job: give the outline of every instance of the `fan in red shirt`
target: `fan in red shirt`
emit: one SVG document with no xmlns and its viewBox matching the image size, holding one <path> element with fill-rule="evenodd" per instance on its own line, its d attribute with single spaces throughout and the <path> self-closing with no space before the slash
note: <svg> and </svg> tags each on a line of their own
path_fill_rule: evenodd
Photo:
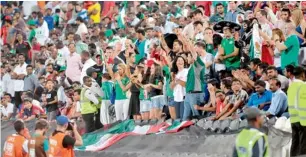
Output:
<svg viewBox="0 0 306 157">
<path fill-rule="evenodd" d="M 32 103 L 32 99 L 30 98 L 24 98 L 23 103 L 20 110 L 19 115 L 18 113 L 17 117 L 21 118 L 25 121 L 30 121 L 41 115 L 45 113 L 44 109 L 43 109 L 39 106 L 37 106 L 33 104 Z"/>
</svg>

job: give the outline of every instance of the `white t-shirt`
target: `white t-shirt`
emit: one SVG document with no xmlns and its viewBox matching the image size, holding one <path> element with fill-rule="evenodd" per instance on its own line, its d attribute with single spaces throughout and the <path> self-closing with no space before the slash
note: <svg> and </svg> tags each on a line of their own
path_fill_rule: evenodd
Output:
<svg viewBox="0 0 306 157">
<path fill-rule="evenodd" d="M 14 72 L 18 75 L 22 74 L 27 75 L 26 68 L 27 64 L 25 62 L 24 64 L 20 66 L 20 64 L 19 64 L 15 67 Z M 14 79 L 14 89 L 15 93 L 17 90 L 17 92 L 19 91 L 23 91 L 24 87 L 24 80 L 18 80 Z"/>
<path fill-rule="evenodd" d="M 36 33 L 35 37 L 36 37 L 39 44 L 41 45 L 45 45 L 46 42 L 49 37 L 49 30 L 48 25 L 46 21 L 44 21 L 42 25 L 38 27 L 35 31 L 36 31 Z"/>
<path fill-rule="evenodd" d="M 3 81 L 2 83 L 3 87 L 2 85 L 3 92 L 5 92 L 11 94 L 12 97 L 14 97 L 14 83 L 11 78 L 11 75 L 8 73 L 7 73 L 3 75 L 2 81 Z"/>
<path fill-rule="evenodd" d="M 274 66 L 277 67 L 281 67 L 281 56 L 280 51 L 276 48 L 275 47 L 274 54 Z"/>
<path fill-rule="evenodd" d="M 15 106 L 11 103 L 9 103 L 8 102 L 7 107 L 4 107 L 2 104 L 0 107 L 1 113 L 2 115 L 7 117 L 9 113 L 13 113 L 14 107 Z"/>
<path fill-rule="evenodd" d="M 173 91 L 174 99 L 175 102 L 180 102 L 184 101 L 184 97 L 186 93 L 185 88 L 186 87 L 184 87 L 179 84 L 178 84 L 174 87 Z M 187 79 L 188 69 L 184 69 L 181 71 L 179 71 L 175 77 L 175 80 L 178 80 L 185 81 L 186 83 Z"/>
<path fill-rule="evenodd" d="M 87 60 L 84 64 L 81 72 L 80 83 L 83 84 L 83 77 L 87 76 L 87 72 L 86 72 L 88 68 L 89 68 L 95 65 L 97 63 L 92 59 L 91 58 Z"/>
<path fill-rule="evenodd" d="M 81 35 L 79 36 L 82 37 L 82 34 L 87 34 L 88 32 L 87 26 L 83 23 L 81 23 L 78 27 L 77 32 L 75 34 Z"/>
</svg>

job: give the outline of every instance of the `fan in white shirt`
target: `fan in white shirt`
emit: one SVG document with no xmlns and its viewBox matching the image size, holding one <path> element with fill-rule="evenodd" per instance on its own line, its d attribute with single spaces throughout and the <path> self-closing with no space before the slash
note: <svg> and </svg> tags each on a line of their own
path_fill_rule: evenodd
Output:
<svg viewBox="0 0 306 157">
<path fill-rule="evenodd" d="M 88 30 L 86 24 L 85 26 L 84 21 L 81 17 L 77 17 L 76 20 L 77 25 L 78 23 L 78 28 L 76 33 L 74 33 L 80 35 L 80 37 L 82 37 L 86 34 L 88 34 Z"/>
<path fill-rule="evenodd" d="M 95 61 L 91 59 L 90 54 L 88 51 L 83 51 L 81 55 L 81 59 L 83 64 L 83 67 L 81 72 L 81 76 L 80 81 L 82 85 L 83 83 L 83 77 L 88 75 L 86 73 L 86 72 L 88 68 L 93 66 L 97 63 Z"/>
<path fill-rule="evenodd" d="M 11 117 L 13 113 L 14 107 L 14 105 L 8 101 L 9 100 L 5 97 L 2 98 L 0 109 L 1 119 L 2 120 L 9 120 Z"/>
</svg>

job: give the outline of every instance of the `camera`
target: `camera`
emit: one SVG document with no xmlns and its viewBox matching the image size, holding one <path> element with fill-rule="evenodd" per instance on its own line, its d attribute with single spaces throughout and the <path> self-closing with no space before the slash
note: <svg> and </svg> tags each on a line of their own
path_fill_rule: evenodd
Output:
<svg viewBox="0 0 306 157">
<path fill-rule="evenodd" d="M 68 125 L 67 130 L 73 130 L 74 122 L 68 122 Z"/>
</svg>

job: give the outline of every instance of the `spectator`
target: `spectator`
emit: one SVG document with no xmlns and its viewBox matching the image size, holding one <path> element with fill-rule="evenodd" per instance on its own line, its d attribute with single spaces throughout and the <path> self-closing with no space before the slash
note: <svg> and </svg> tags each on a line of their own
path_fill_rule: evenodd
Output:
<svg viewBox="0 0 306 157">
<path fill-rule="evenodd" d="M 21 104 L 21 93 L 24 89 L 24 78 L 27 74 L 26 68 L 27 64 L 25 62 L 25 58 L 24 54 L 19 54 L 18 57 L 19 64 L 16 66 L 11 76 L 14 82 L 15 99 L 15 103 L 16 107 Z"/>
<path fill-rule="evenodd" d="M 231 28 L 227 27 L 224 27 L 223 30 L 225 39 L 224 37 L 221 44 L 220 54 L 219 59 L 225 61 L 225 65 L 227 69 L 235 69 L 239 68 L 240 64 L 239 50 L 240 49 L 235 46 L 235 40 L 231 32 Z M 233 3 L 235 2 L 230 2 Z"/>
<path fill-rule="evenodd" d="M 58 107 L 58 102 L 57 93 L 54 89 L 54 84 L 52 80 L 47 80 L 46 85 L 46 90 L 44 94 L 47 96 L 45 97 L 47 98 L 43 99 L 43 107 L 46 107 L 48 119 L 49 122 L 54 121 L 56 119 Z"/>
<path fill-rule="evenodd" d="M 267 111 L 271 103 L 272 96 L 272 92 L 265 89 L 266 87 L 265 81 L 259 80 L 255 82 L 255 89 L 256 93 L 253 93 L 250 97 L 247 104 L 248 107 L 257 107 L 262 110 Z"/>
<path fill-rule="evenodd" d="M 35 92 L 36 89 L 39 85 L 38 79 L 36 75 L 33 74 L 33 66 L 31 65 L 27 65 L 26 70 L 27 70 L 27 74 L 24 79 L 24 90 L 22 91 L 30 91 Z"/>
<path fill-rule="evenodd" d="M 50 151 L 48 152 L 48 156 L 54 156 L 58 155 L 68 157 L 72 157 L 74 156 L 74 152 L 73 150 L 74 146 L 79 146 L 83 145 L 83 143 L 82 138 L 77 130 L 77 124 L 75 123 L 69 123 L 69 121 L 67 117 L 65 116 L 60 116 L 56 118 L 57 124 L 56 129 L 52 134 L 52 135 L 49 139 L 50 147 Z M 70 130 L 67 129 L 71 129 L 73 131 L 74 137 L 70 136 L 65 133 Z"/>
<path fill-rule="evenodd" d="M 82 18 L 81 17 L 77 17 L 76 20 L 77 25 L 78 23 L 78 28 L 76 33 L 74 34 L 77 34 L 81 37 L 86 34 L 88 33 L 87 27 L 84 22 Z"/>
<path fill-rule="evenodd" d="M 3 68 L 1 69 L 1 73 L 3 84 L 2 88 L 4 93 L 9 93 L 12 97 L 14 100 L 14 93 L 15 95 L 14 88 L 14 81 L 12 79 L 11 75 L 12 69 L 10 64 L 8 63 L 3 63 Z"/>
<path fill-rule="evenodd" d="M 180 56 L 178 56 L 174 62 L 176 63 L 177 70 L 175 73 L 175 78 L 172 83 L 171 85 L 173 89 L 174 103 L 174 111 L 172 111 L 173 114 L 174 112 L 173 118 L 174 120 L 179 118 L 181 119 L 183 118 L 184 110 L 184 98 L 186 94 L 186 89 L 185 89 L 187 78 L 188 70 L 184 68 L 186 67 L 185 65 L 187 64 L 184 58 Z M 169 107 L 170 113 L 171 113 L 171 107 Z"/>
<path fill-rule="evenodd" d="M 6 93 L 5 93 L 2 98 L 1 100 L 1 104 L 0 108 L 1 112 L 0 111 L 1 116 L 1 120 L 10 120 L 10 119 L 12 116 L 14 112 L 14 106 L 11 102 L 12 97 L 11 96 L 10 94 Z"/>
<path fill-rule="evenodd" d="M 67 58 L 67 63 L 66 76 L 70 78 L 73 81 L 79 81 L 79 77 L 81 74 L 81 70 L 83 66 L 80 55 L 76 53 L 75 49 L 75 45 L 74 43 L 70 43 L 69 45 L 69 49 L 70 53 L 68 57 Z"/>
<path fill-rule="evenodd" d="M 87 75 L 87 69 L 95 65 L 96 63 L 91 57 L 89 52 L 85 50 L 81 53 L 81 60 L 83 64 L 83 67 L 81 73 L 81 79 L 80 81 L 82 85 L 83 83 L 83 77 Z"/>
<path fill-rule="evenodd" d="M 36 31 L 36 33 L 35 37 L 40 45 L 46 45 L 46 42 L 49 37 L 49 30 L 47 22 L 45 21 L 42 13 L 38 13 L 38 26 L 35 31 Z"/>
<path fill-rule="evenodd" d="M 294 75 L 293 71 L 294 73 L 294 68 L 296 68 L 292 65 L 287 65 L 285 68 L 285 72 L 284 72 L 286 77 L 287 77 L 289 81 L 289 85 L 293 82 L 295 78 L 294 79 Z"/>
<path fill-rule="evenodd" d="M 46 134 L 49 128 L 49 123 L 44 119 L 40 119 L 36 122 L 35 127 L 35 131 L 34 135 L 30 140 L 29 138 L 28 149 L 31 154 L 32 152 L 36 155 L 34 156 L 47 157 L 47 153 L 49 149 L 49 142 L 47 136 L 46 138 Z"/>
<path fill-rule="evenodd" d="M 30 52 L 31 48 L 29 43 L 23 40 L 22 34 L 18 33 L 16 35 L 16 39 L 17 41 L 15 45 L 16 50 L 16 54 L 20 54 L 22 53 L 25 57 L 27 63 L 30 63 L 31 61 L 31 56 Z"/>
<path fill-rule="evenodd" d="M 30 98 L 25 98 L 23 101 L 24 105 L 22 118 L 25 122 L 33 120 L 38 117 L 44 113 L 44 110 L 41 110 L 43 109 L 37 106 L 32 104 L 32 101 L 34 101 Z"/>
<path fill-rule="evenodd" d="M 54 28 L 55 21 L 52 15 L 52 9 L 51 8 L 47 8 L 46 12 L 46 16 L 44 18 L 45 21 L 47 22 L 49 31 L 52 31 Z"/>
<path fill-rule="evenodd" d="M 22 120 L 18 120 L 14 122 L 14 129 L 17 132 L 7 137 L 7 139 L 4 144 L 3 153 L 4 156 L 13 156 L 12 153 L 16 156 L 25 157 L 28 155 L 28 140 L 26 139 L 30 138 L 29 131 Z"/>
<path fill-rule="evenodd" d="M 299 41 L 297 37 L 293 32 L 295 33 L 295 26 L 294 25 L 290 25 L 286 30 L 290 32 L 287 33 L 289 33 L 286 37 L 286 41 L 285 39 L 284 43 L 279 43 L 281 42 L 279 39 L 275 39 L 275 46 L 281 53 L 281 68 L 284 69 L 287 65 L 291 64 L 295 66 L 299 65 L 298 64 L 298 56 L 300 48 L 299 45 Z"/>
<path fill-rule="evenodd" d="M 74 34 L 74 38 L 76 47 L 76 52 L 81 55 L 82 52 L 85 51 L 89 51 L 88 45 L 83 42 L 82 41 L 80 36 L 76 34 L 75 36 Z"/>
<path fill-rule="evenodd" d="M 239 80 L 235 79 L 232 81 L 232 85 L 233 95 L 230 95 L 227 102 L 226 100 L 225 103 L 224 101 L 225 107 L 221 113 L 213 118 L 215 120 L 221 119 L 220 120 L 228 118 L 230 116 L 236 112 L 237 113 L 239 113 L 239 109 L 240 111 L 244 106 L 248 98 L 248 94 L 242 88 L 241 83 Z"/>
<path fill-rule="evenodd" d="M 268 77 L 271 78 L 277 78 L 281 83 L 281 88 L 285 93 L 287 90 L 289 85 L 289 81 L 285 76 L 278 74 L 276 67 L 272 66 L 269 66 L 267 69 Z"/>
<path fill-rule="evenodd" d="M 188 63 L 191 63 L 190 68 L 187 75 L 187 83 L 185 89 L 186 87 L 186 94 L 184 102 L 184 109 L 183 120 L 187 119 L 191 116 L 199 116 L 199 112 L 198 111 L 194 109 L 194 105 L 199 105 L 203 103 L 204 103 L 204 82 L 202 82 L 204 79 L 204 74 L 200 72 L 205 68 L 205 66 L 204 62 L 201 57 L 202 57 L 204 49 L 205 49 L 205 44 L 200 42 L 196 43 L 197 50 L 203 49 L 202 50 L 201 56 L 199 56 L 195 53 L 196 51 L 191 54 L 189 54 L 189 59 Z M 189 113 L 192 112 L 192 114 Z"/>
<path fill-rule="evenodd" d="M 278 79 L 274 78 L 273 78 L 269 80 L 270 86 L 271 91 L 273 92 L 272 97 L 271 105 L 267 111 L 266 115 L 269 116 L 275 116 L 279 117 L 283 115 L 282 114 L 288 110 L 288 102 L 286 94 L 282 91 L 280 87 L 281 87 L 281 83 Z"/>
<path fill-rule="evenodd" d="M 99 2 L 94 2 L 90 7 L 89 5 L 88 12 L 88 16 L 89 14 L 91 21 L 92 19 L 95 24 L 99 24 L 101 20 L 100 16 L 101 10 L 101 6 Z"/>
<path fill-rule="evenodd" d="M 234 22 L 236 22 L 238 13 L 239 13 L 239 11 L 237 7 L 237 2 L 233 1 L 231 1 L 227 4 L 229 4 L 229 9 L 225 16 L 224 20 Z"/>
<path fill-rule="evenodd" d="M 216 23 L 220 21 L 223 21 L 225 17 L 224 9 L 224 5 L 221 3 L 217 3 L 215 7 L 216 7 L 217 12 L 212 16 L 211 16 L 209 21 L 212 23 Z"/>
</svg>

